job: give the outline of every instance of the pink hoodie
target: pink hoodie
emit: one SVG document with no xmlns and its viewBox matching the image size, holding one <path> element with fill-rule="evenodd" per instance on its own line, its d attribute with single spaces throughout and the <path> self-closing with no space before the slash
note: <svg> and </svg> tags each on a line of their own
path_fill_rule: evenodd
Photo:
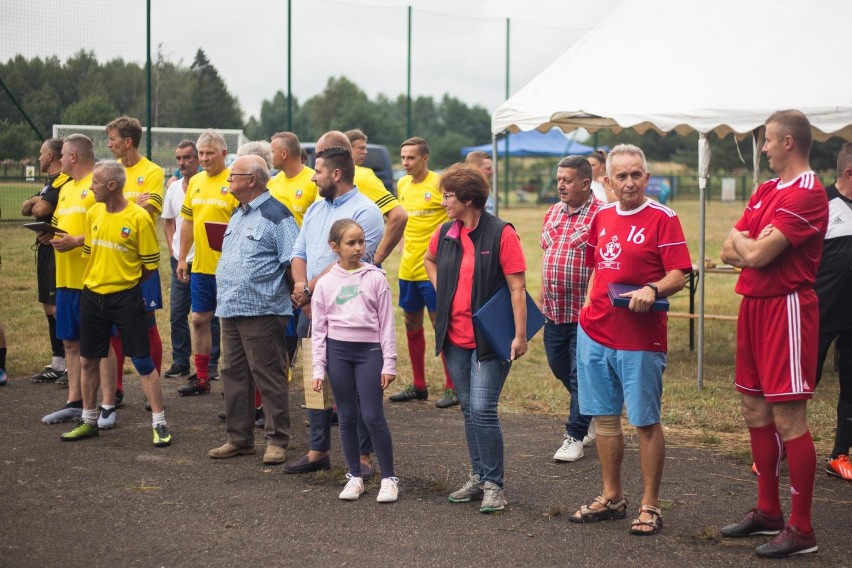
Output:
<svg viewBox="0 0 852 568">
<path fill-rule="evenodd" d="M 391 291 L 383 270 L 367 263 L 359 270 L 350 273 L 336 263 L 329 272 L 319 279 L 311 298 L 313 357 L 313 378 L 324 378 L 327 366 L 326 337 L 340 341 L 380 343 L 384 360 L 382 374 L 396 375 L 396 338 Z"/>
</svg>

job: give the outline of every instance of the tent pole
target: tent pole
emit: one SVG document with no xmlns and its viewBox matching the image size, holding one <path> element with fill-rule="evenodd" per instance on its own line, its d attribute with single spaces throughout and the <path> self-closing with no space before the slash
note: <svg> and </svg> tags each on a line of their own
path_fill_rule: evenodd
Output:
<svg viewBox="0 0 852 568">
<path fill-rule="evenodd" d="M 709 140 L 706 133 L 699 133 L 698 147 L 699 169 L 698 183 L 699 187 L 699 224 L 698 287 L 698 331 L 697 354 L 697 386 L 699 390 L 703 389 L 704 351 L 705 286 L 705 263 L 706 245 L 705 241 L 706 231 L 706 189 L 709 170 L 710 154 Z"/>
<path fill-rule="evenodd" d="M 495 216 L 499 217 L 500 210 L 499 201 L 499 192 L 497 182 L 498 179 L 497 140 L 496 134 L 492 133 L 492 179 L 490 180 L 492 189 L 495 193 L 494 198 Z"/>
</svg>

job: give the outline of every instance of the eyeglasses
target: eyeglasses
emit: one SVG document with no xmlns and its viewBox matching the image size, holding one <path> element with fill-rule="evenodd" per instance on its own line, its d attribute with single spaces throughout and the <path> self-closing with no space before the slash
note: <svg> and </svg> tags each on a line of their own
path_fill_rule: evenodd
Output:
<svg viewBox="0 0 852 568">
<path fill-rule="evenodd" d="M 446 201 L 453 197 L 457 194 L 453 193 L 443 193 L 442 195 L 442 199 Z"/>
</svg>

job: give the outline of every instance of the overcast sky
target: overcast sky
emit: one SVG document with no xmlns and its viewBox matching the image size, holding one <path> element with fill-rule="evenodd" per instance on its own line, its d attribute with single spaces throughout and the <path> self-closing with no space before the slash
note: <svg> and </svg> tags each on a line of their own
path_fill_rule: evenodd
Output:
<svg viewBox="0 0 852 568">
<path fill-rule="evenodd" d="M 346 76 L 373 98 L 380 93 L 393 97 L 406 92 L 407 6 L 412 5 L 412 94 L 439 97 L 447 93 L 470 105 L 479 104 L 491 112 L 506 99 L 506 17 L 511 19 L 510 54 L 510 95 L 518 90 L 624 0 L 300 0 L 292 0 L 292 91 L 300 103 L 321 92 L 330 77 Z M 190 65 L 197 49 L 203 48 L 248 117 L 259 113 L 262 101 L 287 88 L 287 0 L 152 0 L 152 49 L 155 61 L 158 45 L 167 60 Z M 56 55 L 63 59 L 80 49 L 93 50 L 100 61 L 116 58 L 145 63 L 145 1 L 121 2 L 101 0 L 74 2 L 0 0 L 0 59 L 5 61 L 19 53 L 27 57 Z M 599 88 L 603 74 L 577 82 L 577 89 Z M 601 53 L 601 69 L 608 55 Z"/>
</svg>

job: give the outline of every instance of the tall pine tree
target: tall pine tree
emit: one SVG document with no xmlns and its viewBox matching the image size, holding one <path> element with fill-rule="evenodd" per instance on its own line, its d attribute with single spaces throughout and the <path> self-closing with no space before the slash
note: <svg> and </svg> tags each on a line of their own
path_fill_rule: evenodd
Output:
<svg viewBox="0 0 852 568">
<path fill-rule="evenodd" d="M 190 93 L 190 102 L 187 114 L 187 127 L 226 129 L 233 129 L 242 128 L 242 112 L 235 97 L 230 94 L 217 71 L 210 62 L 203 50 L 199 49 L 190 68 L 192 75 Z"/>
</svg>

